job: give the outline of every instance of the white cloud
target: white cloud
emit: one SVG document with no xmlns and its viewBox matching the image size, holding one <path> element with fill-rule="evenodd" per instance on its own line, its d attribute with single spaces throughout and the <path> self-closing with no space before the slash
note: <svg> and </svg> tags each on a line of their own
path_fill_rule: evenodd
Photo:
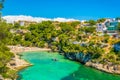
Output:
<svg viewBox="0 0 120 80">
<path fill-rule="evenodd" d="M 26 21 L 33 21 L 38 22 L 51 20 L 49 21 L 54 21 L 65 22 L 74 21 L 78 21 L 80 20 L 73 19 L 69 18 L 71 19 L 63 18 L 52 18 L 54 19 L 49 18 L 35 17 L 22 15 L 17 15 L 15 16 L 11 15 L 7 15 L 9 16 L 4 16 L 3 19 L 4 19 L 8 22 L 6 23 L 14 23 L 12 22 L 21 20 Z"/>
<path fill-rule="evenodd" d="M 54 18 L 53 21 L 65 22 L 76 21 L 80 21 L 78 20 L 72 19 L 60 18 Z"/>
</svg>

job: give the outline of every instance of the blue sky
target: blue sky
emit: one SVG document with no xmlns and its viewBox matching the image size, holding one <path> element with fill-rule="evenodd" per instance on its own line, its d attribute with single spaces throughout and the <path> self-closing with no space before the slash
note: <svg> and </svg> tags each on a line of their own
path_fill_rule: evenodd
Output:
<svg viewBox="0 0 120 80">
<path fill-rule="evenodd" d="M 120 0 L 6 0 L 4 6 L 3 12 L 3 16 L 10 15 L 29 15 L 34 17 L 38 17 L 53 18 L 60 17 L 67 18 L 84 19 L 93 19 L 105 17 L 116 17 L 120 16 Z"/>
</svg>

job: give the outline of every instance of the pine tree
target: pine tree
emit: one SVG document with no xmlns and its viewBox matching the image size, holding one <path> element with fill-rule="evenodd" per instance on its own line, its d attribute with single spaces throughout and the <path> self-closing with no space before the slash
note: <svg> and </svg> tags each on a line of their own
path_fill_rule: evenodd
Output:
<svg viewBox="0 0 120 80">
<path fill-rule="evenodd" d="M 2 12 L 3 7 L 4 8 L 3 4 L 5 0 L 0 0 L 0 20 L 1 22 Z"/>
</svg>

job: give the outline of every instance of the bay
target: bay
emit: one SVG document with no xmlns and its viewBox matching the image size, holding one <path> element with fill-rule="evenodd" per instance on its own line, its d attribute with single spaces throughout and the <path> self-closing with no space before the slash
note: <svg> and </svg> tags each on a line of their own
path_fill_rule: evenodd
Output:
<svg viewBox="0 0 120 80">
<path fill-rule="evenodd" d="M 33 65 L 31 66 L 26 68 L 18 72 L 19 78 L 16 80 L 120 80 L 120 75 L 116 75 L 103 72 L 100 71 L 92 68 L 87 67 L 77 62 L 71 61 L 67 59 L 64 58 L 64 56 L 57 54 L 59 53 L 45 52 L 24 52 L 22 57 L 21 58 L 27 61 Z"/>
</svg>

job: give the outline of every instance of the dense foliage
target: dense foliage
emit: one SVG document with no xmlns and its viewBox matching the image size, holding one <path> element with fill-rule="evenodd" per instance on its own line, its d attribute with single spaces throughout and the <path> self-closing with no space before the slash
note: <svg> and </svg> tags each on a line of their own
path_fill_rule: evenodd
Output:
<svg viewBox="0 0 120 80">
<path fill-rule="evenodd" d="M 120 23 L 118 23 L 118 30 L 120 33 Z"/>
<path fill-rule="evenodd" d="M 73 57 L 77 56 L 82 60 L 78 60 L 82 62 L 84 60 L 85 62 L 89 59 L 94 62 L 98 62 L 103 63 L 111 62 L 115 64 L 120 64 L 120 56 L 119 52 L 115 52 L 112 46 L 116 43 L 120 41 L 120 40 L 112 37 L 106 34 L 105 33 L 102 37 L 97 31 L 96 33 L 96 26 L 95 26 L 97 22 L 99 23 L 105 20 L 103 19 L 101 19 L 96 22 L 96 21 L 91 20 L 85 23 L 88 26 L 80 26 L 84 23 L 78 22 L 80 21 L 70 22 L 61 22 L 43 21 L 44 22 L 31 24 L 28 26 L 21 26 L 17 23 L 13 24 L 7 24 L 3 21 L 0 25 L 0 45 L 1 43 L 0 50 L 0 66 L 1 74 L 5 73 L 9 73 L 7 75 L 7 77 L 9 77 L 15 74 L 15 71 L 12 71 L 8 69 L 6 69 L 6 63 L 9 62 L 12 57 L 14 57 L 12 53 L 10 53 L 8 48 L 4 45 L 19 45 L 29 47 L 36 47 L 43 48 L 43 47 L 52 49 L 52 51 L 58 51 L 68 55 L 65 56 L 69 56 L 75 59 L 77 59 Z M 5 59 L 4 61 L 2 60 Z M 88 57 L 90 58 L 87 58 Z"/>
<path fill-rule="evenodd" d="M 11 36 L 11 40 L 8 41 L 8 44 L 11 45 L 17 45 L 26 46 L 28 47 L 33 46 L 43 48 L 43 47 L 50 48 L 54 51 L 57 51 L 62 52 L 68 54 L 70 53 L 75 54 L 81 53 L 81 52 L 85 54 L 90 54 L 93 61 L 102 62 L 106 63 L 107 60 L 109 63 L 109 58 L 111 54 L 116 56 L 116 58 L 114 58 L 111 60 L 110 61 L 114 63 L 119 63 L 119 55 L 116 54 L 111 46 L 120 40 L 113 38 L 111 39 L 110 35 L 104 34 L 104 36 L 99 36 L 99 34 L 96 30 L 95 24 L 98 22 L 102 22 L 106 19 L 99 19 L 97 22 L 92 20 L 90 20 L 86 23 L 90 25 L 88 26 L 81 26 L 81 22 L 76 21 L 74 22 L 60 22 L 44 21 L 40 23 L 32 24 L 26 27 L 22 27 L 16 23 L 11 29 L 16 32 L 13 32 L 13 36 Z M 109 50 L 106 52 L 104 51 Z M 105 59 L 106 61 L 103 60 Z"/>
<path fill-rule="evenodd" d="M 7 25 L 4 21 L 0 21 L 0 74 L 1 74 L 5 77 L 11 77 L 7 75 L 10 75 L 8 73 L 10 69 L 7 67 L 7 63 L 13 58 L 11 57 L 14 57 L 13 53 L 11 53 L 9 48 L 7 47 L 7 43 L 6 42 L 10 40 L 11 35 L 12 35 L 9 30 L 10 30 L 10 27 L 8 23 Z M 11 72 L 10 74 L 12 74 Z"/>
<path fill-rule="evenodd" d="M 98 23 L 102 23 L 107 19 L 103 18 L 100 18 L 102 19 L 98 19 L 97 21 Z"/>
</svg>

